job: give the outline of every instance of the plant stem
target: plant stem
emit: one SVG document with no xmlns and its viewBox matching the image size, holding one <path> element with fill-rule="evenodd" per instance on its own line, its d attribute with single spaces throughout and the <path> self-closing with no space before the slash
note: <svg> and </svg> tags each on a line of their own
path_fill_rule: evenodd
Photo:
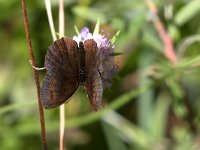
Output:
<svg viewBox="0 0 200 150">
<path fill-rule="evenodd" d="M 53 20 L 51 9 L 51 5 L 50 0 L 45 0 L 45 4 L 48 18 L 49 23 L 52 36 L 54 42 L 55 40 L 56 42 L 57 37 L 56 39 L 56 34 Z"/>
<path fill-rule="evenodd" d="M 63 150 L 64 148 L 64 138 L 65 124 L 65 108 L 63 103 L 60 107 L 60 150 Z"/>
<path fill-rule="evenodd" d="M 153 22 L 156 29 L 159 34 L 160 37 L 163 43 L 165 50 L 165 54 L 168 59 L 174 64 L 176 63 L 177 59 L 177 57 L 175 53 L 172 41 L 170 37 L 166 31 L 165 32 L 164 26 L 160 20 L 159 16 L 157 14 L 157 10 L 156 6 L 153 1 L 154 0 L 146 0 L 146 2 L 150 12 L 153 16 Z"/>
<path fill-rule="evenodd" d="M 42 142 L 43 150 L 47 150 L 46 133 L 45 128 L 44 115 L 43 108 L 41 103 L 40 94 L 40 85 L 38 71 L 34 69 L 33 70 L 34 76 L 37 90 L 38 104 L 39 111 L 40 117 L 41 134 L 41 138 Z M 29 56 L 32 62 L 32 65 L 35 66 L 36 66 L 36 65 L 33 52 L 32 46 L 30 38 L 28 22 L 26 7 L 25 0 L 22 0 L 22 5 L 24 21 L 26 37 L 27 42 L 29 51 Z"/>
<path fill-rule="evenodd" d="M 60 106 L 60 150 L 63 150 L 64 148 L 64 139 L 65 123 L 65 109 L 64 104 Z M 59 0 L 59 29 L 60 39 L 63 35 L 64 37 L 64 0 Z"/>
<path fill-rule="evenodd" d="M 61 105 L 60 108 L 60 146 L 59 144 L 60 150 L 63 150 L 64 146 L 64 136 L 65 120 L 65 116 L 64 111 L 65 113 L 64 106 L 65 105 Z M 53 40 L 55 41 L 57 40 L 55 30 L 53 19 L 52 17 L 51 6 L 50 0 L 45 0 L 45 4 L 50 27 Z M 64 2 L 63 0 L 59 0 L 59 33 L 60 37 L 63 36 L 64 36 Z"/>
</svg>

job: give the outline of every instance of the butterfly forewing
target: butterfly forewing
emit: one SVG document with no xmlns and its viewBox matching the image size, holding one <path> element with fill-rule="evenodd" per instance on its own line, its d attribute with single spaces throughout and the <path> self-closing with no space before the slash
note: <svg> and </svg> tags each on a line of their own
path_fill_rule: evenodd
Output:
<svg viewBox="0 0 200 150">
<path fill-rule="evenodd" d="M 47 52 L 45 59 L 45 65 L 47 72 L 51 72 L 51 74 L 61 78 L 76 78 L 78 75 L 78 62 L 79 56 L 78 51 L 78 47 L 77 43 L 73 40 L 68 38 L 61 38 L 53 43 L 48 49 Z"/>
<path fill-rule="evenodd" d="M 101 70 L 102 66 L 101 61 L 101 56 L 98 50 L 98 49 L 97 45 L 95 41 L 91 39 L 84 41 L 84 45 L 86 54 L 86 88 L 89 99 L 92 106 L 94 110 L 98 110 L 98 109 L 101 105 L 103 90 L 101 76 Z"/>
<path fill-rule="evenodd" d="M 77 43 L 73 40 L 68 38 L 61 38 L 53 43 L 48 49 L 47 52 L 45 59 L 45 65 L 47 72 L 47 73 L 44 79 L 41 90 L 41 97 L 42 103 L 45 108 L 53 108 L 58 106 L 64 103 L 71 97 L 78 87 L 79 83 L 78 78 L 78 64 L 79 56 Z"/>
</svg>

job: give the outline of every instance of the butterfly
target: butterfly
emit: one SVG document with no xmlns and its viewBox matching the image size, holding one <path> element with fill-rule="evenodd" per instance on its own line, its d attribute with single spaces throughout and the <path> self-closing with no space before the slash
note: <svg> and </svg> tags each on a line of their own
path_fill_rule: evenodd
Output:
<svg viewBox="0 0 200 150">
<path fill-rule="evenodd" d="M 80 85 L 84 85 L 86 87 L 86 91 L 91 105 L 94 111 L 98 110 L 101 106 L 103 92 L 102 69 L 102 59 L 101 54 L 98 50 L 97 43 L 92 39 L 88 39 L 83 42 L 81 41 L 78 43 L 72 39 L 64 37 L 54 42 L 48 49 L 45 57 L 45 61 L 44 65 L 47 71 L 42 83 L 40 98 L 41 96 L 41 101 L 43 105 L 46 109 L 54 108 L 60 105 L 69 101 L 69 99 L 75 92 Z"/>
</svg>

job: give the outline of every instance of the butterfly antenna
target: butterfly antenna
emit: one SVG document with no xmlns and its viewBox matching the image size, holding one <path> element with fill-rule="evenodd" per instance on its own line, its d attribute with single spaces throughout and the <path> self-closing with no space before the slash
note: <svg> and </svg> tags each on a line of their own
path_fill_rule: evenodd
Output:
<svg viewBox="0 0 200 150">
<path fill-rule="evenodd" d="M 118 52 L 110 54 L 110 56 L 116 56 L 125 54 L 121 52 Z"/>
</svg>

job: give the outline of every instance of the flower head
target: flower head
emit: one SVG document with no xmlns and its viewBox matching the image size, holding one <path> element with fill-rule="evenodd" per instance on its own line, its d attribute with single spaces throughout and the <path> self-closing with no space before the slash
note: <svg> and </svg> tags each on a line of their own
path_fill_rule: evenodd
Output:
<svg viewBox="0 0 200 150">
<path fill-rule="evenodd" d="M 114 72 L 115 73 L 117 70 L 117 68 L 115 64 L 114 63 L 114 54 L 113 49 L 114 51 L 114 46 L 108 38 L 107 36 L 101 33 L 102 34 L 96 34 L 94 33 L 92 34 L 87 27 L 84 27 L 81 31 L 79 35 L 73 37 L 73 41 L 74 39 L 78 44 L 80 41 L 84 42 L 85 40 L 92 39 L 97 43 L 98 51 L 100 55 L 102 62 L 101 73 L 101 77 L 103 82 L 103 86 L 106 87 L 110 87 L 111 85 L 109 82 Z"/>
</svg>

